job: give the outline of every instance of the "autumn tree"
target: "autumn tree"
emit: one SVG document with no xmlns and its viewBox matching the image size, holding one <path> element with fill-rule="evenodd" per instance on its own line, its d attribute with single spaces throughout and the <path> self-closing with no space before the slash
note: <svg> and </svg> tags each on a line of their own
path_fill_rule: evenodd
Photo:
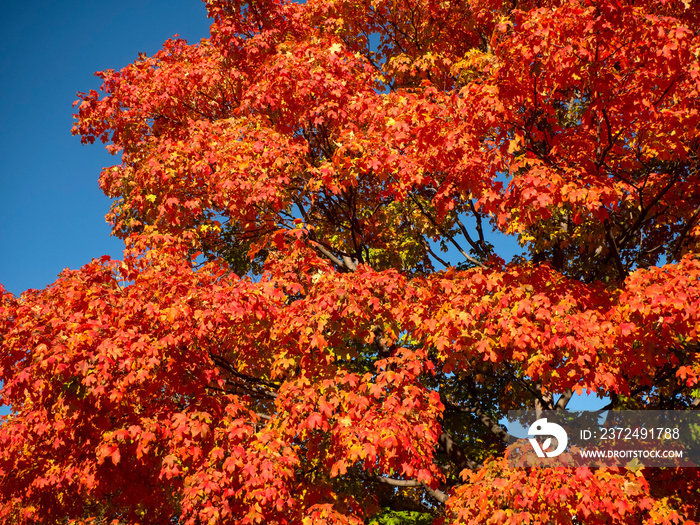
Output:
<svg viewBox="0 0 700 525">
<path fill-rule="evenodd" d="M 142 56 L 120 71 L 103 71 L 101 92 L 80 93 L 74 131 L 84 143 L 105 142 L 118 163 L 102 172 L 99 184 L 114 203 L 108 220 L 126 243 L 123 262 L 102 258 L 61 276 L 52 286 L 15 297 L 3 292 L 0 313 L 2 402 L 13 408 L 0 427 L 0 524 L 222 524 L 497 523 L 689 523 L 699 518 L 700 475 L 696 469 L 513 469 L 504 458 L 506 431 L 499 423 L 509 409 L 565 410 L 573 394 L 588 391 L 610 399 L 609 408 L 693 409 L 698 406 L 700 291 L 700 179 L 698 157 L 700 134 L 700 7 L 695 0 L 512 0 L 308 0 L 208 1 L 212 37 L 193 45 L 170 39 L 154 57 Z M 499 254 L 499 237 L 518 240 L 525 254 L 507 262 Z"/>
</svg>

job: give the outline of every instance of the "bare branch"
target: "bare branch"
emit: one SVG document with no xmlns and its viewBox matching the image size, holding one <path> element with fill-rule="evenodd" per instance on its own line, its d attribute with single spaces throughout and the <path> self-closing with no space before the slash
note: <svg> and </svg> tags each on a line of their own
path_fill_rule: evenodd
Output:
<svg viewBox="0 0 700 525">
<path fill-rule="evenodd" d="M 489 430 L 503 441 L 508 442 L 510 436 L 507 431 L 485 413 L 480 407 L 462 406 L 451 403 L 441 396 L 441 400 L 445 406 L 453 410 L 466 413 L 474 413 L 479 419 Z"/>
<path fill-rule="evenodd" d="M 422 485 L 422 482 L 415 480 L 400 480 L 377 475 L 377 476 L 367 478 L 370 480 L 397 487 L 417 487 Z"/>
<path fill-rule="evenodd" d="M 339 257 L 332 252 L 329 246 L 323 243 L 318 239 L 313 231 L 308 231 L 308 237 L 312 242 L 314 247 L 334 264 L 340 268 L 352 273 L 357 270 L 358 260 L 353 258 L 346 254 L 343 254 Z M 306 223 L 311 223 L 310 219 L 306 211 L 302 205 L 297 199 L 295 203 Z"/>
<path fill-rule="evenodd" d="M 559 398 L 556 403 L 554 408 L 557 410 L 564 410 L 568 404 L 573 395 L 573 391 L 571 389 L 567 389 Z"/>
<path fill-rule="evenodd" d="M 437 489 L 433 489 L 426 485 L 422 484 L 424 489 L 436 500 L 444 504 L 448 500 L 449 496 L 443 492 Z"/>
<path fill-rule="evenodd" d="M 479 464 L 468 457 L 466 455 L 461 447 L 456 443 L 451 435 L 447 431 L 443 430 L 443 432 L 438 439 L 438 444 L 444 448 L 451 461 L 460 469 L 468 468 L 474 470 L 478 468 Z"/>
<path fill-rule="evenodd" d="M 519 377 L 512 367 L 508 367 L 511 377 L 515 379 L 519 383 L 531 394 L 541 406 L 544 410 L 552 410 L 554 409 L 551 398 L 546 398 L 543 394 L 539 386 L 534 387 L 530 383 Z"/>
<path fill-rule="evenodd" d="M 476 222 L 476 226 L 477 232 L 479 236 L 479 243 L 482 247 L 485 254 L 488 255 L 487 245 L 485 239 L 484 231 L 483 229 L 482 214 L 477 211 L 475 206 L 471 198 L 468 202 L 471 210 L 475 218 Z"/>
<path fill-rule="evenodd" d="M 436 254 L 434 252 L 426 241 L 425 243 L 424 243 L 428 252 L 432 257 L 446 268 L 448 268 L 450 265 Z"/>
<path fill-rule="evenodd" d="M 396 487 L 417 487 L 422 486 L 426 491 L 430 495 L 440 503 L 445 503 L 449 496 L 440 490 L 431 488 L 424 483 L 416 480 L 399 480 L 382 476 L 366 477 L 366 479 Z"/>
<path fill-rule="evenodd" d="M 457 216 L 455 221 L 462 233 L 465 238 L 472 248 L 483 255 L 481 247 L 472 239 L 465 226 Z"/>
<path fill-rule="evenodd" d="M 444 237 L 450 241 L 466 260 L 480 267 L 484 268 L 485 266 L 479 261 L 468 254 L 453 237 L 446 232 L 435 219 L 411 193 L 408 193 L 409 198 L 414 202 L 420 211 L 433 225 L 440 233 Z"/>
<path fill-rule="evenodd" d="M 677 260 L 684 243 L 686 237 L 696 223 L 697 219 L 700 214 L 700 206 L 697 206 L 692 215 L 683 229 L 680 234 L 676 242 L 676 246 L 673 251 L 672 255 L 673 259 Z"/>
<path fill-rule="evenodd" d="M 628 273 L 623 265 L 622 259 L 617 243 L 610 230 L 610 226 L 608 221 L 606 219 L 605 224 L 606 238 L 607 238 L 610 250 L 610 254 L 613 258 L 618 271 L 620 280 L 623 280 L 627 277 Z"/>
<path fill-rule="evenodd" d="M 226 384 L 236 390 L 241 390 L 257 397 L 272 399 L 276 399 L 279 385 L 261 378 L 245 374 L 239 371 L 226 359 L 210 352 L 210 357 L 215 364 L 229 374 L 232 377 L 226 378 Z"/>
</svg>

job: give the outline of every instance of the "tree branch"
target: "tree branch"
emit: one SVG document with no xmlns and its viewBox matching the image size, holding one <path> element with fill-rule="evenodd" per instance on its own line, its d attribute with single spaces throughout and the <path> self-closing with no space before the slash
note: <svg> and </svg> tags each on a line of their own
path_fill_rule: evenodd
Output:
<svg viewBox="0 0 700 525">
<path fill-rule="evenodd" d="M 432 216 L 429 212 L 427 212 L 420 202 L 409 191 L 408 196 L 416 205 L 421 213 L 427 218 L 440 233 L 444 237 L 450 241 L 466 260 L 480 267 L 484 268 L 485 266 L 479 261 L 468 254 L 452 236 L 448 234 Z"/>
<path fill-rule="evenodd" d="M 700 206 L 697 206 L 692 215 L 683 229 L 680 234 L 676 242 L 676 246 L 672 252 L 672 256 L 674 260 L 678 260 L 679 255 L 682 248 L 687 235 L 695 224 L 700 213 Z"/>
<path fill-rule="evenodd" d="M 507 367 L 510 371 L 512 378 L 522 385 L 525 389 L 535 397 L 536 401 L 540 403 L 542 408 L 546 410 L 553 410 L 552 400 L 544 397 L 540 388 L 534 388 L 531 384 L 519 377 L 511 367 Z"/>
<path fill-rule="evenodd" d="M 610 230 L 609 221 L 605 220 L 605 230 L 610 250 L 610 254 L 613 258 L 618 271 L 620 280 L 623 281 L 627 277 L 628 273 L 624 267 L 619 249 L 617 243 Z"/>
<path fill-rule="evenodd" d="M 573 391 L 571 389 L 567 389 L 560 397 L 554 407 L 557 410 L 564 410 L 568 404 L 573 395 Z"/>
<path fill-rule="evenodd" d="M 431 488 L 424 483 L 416 480 L 399 480 L 378 475 L 373 477 L 365 477 L 365 479 L 385 484 L 396 487 L 402 487 L 406 488 L 411 487 L 417 487 L 422 486 L 428 494 L 441 503 L 445 503 L 449 497 L 449 496 L 440 490 Z"/>
<path fill-rule="evenodd" d="M 491 418 L 479 407 L 462 406 L 451 403 L 441 396 L 441 400 L 446 407 L 459 412 L 475 414 L 484 425 L 493 433 L 503 441 L 507 443 L 511 436 L 495 421 Z"/>
<path fill-rule="evenodd" d="M 450 265 L 436 254 L 434 252 L 429 245 L 427 241 L 424 240 L 424 244 L 428 252 L 435 260 L 441 264 L 447 269 Z"/>
<path fill-rule="evenodd" d="M 445 451 L 455 465 L 461 470 L 467 468 L 475 471 L 479 466 L 479 464 L 468 457 L 466 455 L 461 447 L 456 443 L 451 435 L 447 431 L 443 430 L 443 432 L 438 439 L 438 443 Z"/>
<path fill-rule="evenodd" d="M 210 352 L 209 356 L 214 363 L 216 365 L 230 374 L 234 380 L 230 378 L 226 379 L 226 383 L 237 389 L 241 389 L 248 392 L 262 396 L 269 399 L 276 399 L 279 385 L 272 382 L 243 373 L 235 369 L 229 361 L 222 357 L 214 354 Z"/>
<path fill-rule="evenodd" d="M 476 222 L 476 226 L 477 232 L 479 236 L 479 242 L 483 249 L 486 255 L 488 255 L 487 245 L 485 241 L 485 236 L 484 236 L 482 220 L 481 214 L 477 211 L 473 201 L 469 198 L 469 205 L 472 212 L 475 218 Z"/>
<path fill-rule="evenodd" d="M 422 482 L 415 480 L 400 480 L 383 476 L 378 475 L 376 476 L 367 478 L 368 480 L 373 481 L 397 487 L 417 487 L 422 485 Z"/>
<path fill-rule="evenodd" d="M 424 489 L 436 500 L 444 504 L 448 500 L 449 496 L 443 492 L 437 489 L 433 489 L 426 485 L 422 484 Z"/>
<path fill-rule="evenodd" d="M 469 234 L 465 226 L 461 221 L 458 216 L 455 217 L 455 221 L 462 233 L 465 238 L 472 248 L 476 251 L 484 255 L 482 248 L 478 244 L 478 243 L 473 240 Z"/>
<path fill-rule="evenodd" d="M 312 231 L 308 231 L 308 237 L 313 244 L 314 248 L 327 258 L 334 264 L 345 271 L 351 272 L 355 272 L 357 269 L 358 260 L 353 258 L 348 255 L 344 254 L 339 257 L 332 253 L 329 247 L 317 239 L 316 234 Z M 301 214 L 305 222 L 310 224 L 311 222 L 306 211 L 299 201 L 295 200 L 295 203 Z"/>
</svg>

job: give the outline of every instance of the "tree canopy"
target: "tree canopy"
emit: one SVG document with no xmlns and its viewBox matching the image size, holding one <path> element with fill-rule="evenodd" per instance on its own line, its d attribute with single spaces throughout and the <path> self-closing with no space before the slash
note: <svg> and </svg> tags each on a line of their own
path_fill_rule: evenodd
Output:
<svg viewBox="0 0 700 525">
<path fill-rule="evenodd" d="M 193 45 L 174 38 L 152 57 L 143 55 L 120 71 L 103 71 L 101 92 L 80 93 L 73 131 L 85 144 L 100 141 L 121 161 L 103 170 L 99 184 L 114 203 L 108 219 L 126 244 L 122 262 L 104 257 L 63 275 L 45 290 L 0 295 L 0 372 L 2 402 L 13 408 L 0 425 L 0 524 L 263 524 L 689 523 L 700 518 L 699 469 L 511 468 L 505 458 L 506 430 L 498 423 L 509 409 L 564 410 L 574 393 L 593 392 L 610 399 L 609 409 L 692 409 L 698 407 L 700 300 L 700 172 L 700 5 L 694 0 L 510 0 L 370 0 L 248 1 L 207 0 L 212 36 Z M 505 262 L 495 240 L 500 234 L 518 240 L 524 254 Z"/>
</svg>

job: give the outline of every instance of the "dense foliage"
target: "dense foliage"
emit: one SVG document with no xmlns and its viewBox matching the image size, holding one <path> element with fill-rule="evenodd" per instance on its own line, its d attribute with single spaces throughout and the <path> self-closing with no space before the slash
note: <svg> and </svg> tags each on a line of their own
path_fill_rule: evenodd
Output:
<svg viewBox="0 0 700 525">
<path fill-rule="evenodd" d="M 122 162 L 101 172 L 100 185 L 114 203 L 109 219 L 126 244 L 123 262 L 103 258 L 64 274 L 45 290 L 2 296 L 0 307 L 0 373 L 2 402 L 13 408 L 0 427 L 0 523 L 238 524 L 687 523 L 700 518 L 700 474 L 697 469 L 511 469 L 504 457 L 506 430 L 498 423 L 509 409 L 563 410 L 574 393 L 593 392 L 610 400 L 610 408 L 694 409 L 698 406 L 700 294 L 700 180 L 698 154 L 700 143 L 700 6 L 696 1 L 622 0 L 310 0 L 306 2 L 208 0 L 212 36 L 194 45 L 172 39 L 153 57 L 142 56 L 121 71 L 102 71 L 102 92 L 81 93 L 74 131 L 86 143 L 102 141 Z M 506 264 L 497 247 L 499 235 L 519 240 L 524 253 Z"/>
</svg>

